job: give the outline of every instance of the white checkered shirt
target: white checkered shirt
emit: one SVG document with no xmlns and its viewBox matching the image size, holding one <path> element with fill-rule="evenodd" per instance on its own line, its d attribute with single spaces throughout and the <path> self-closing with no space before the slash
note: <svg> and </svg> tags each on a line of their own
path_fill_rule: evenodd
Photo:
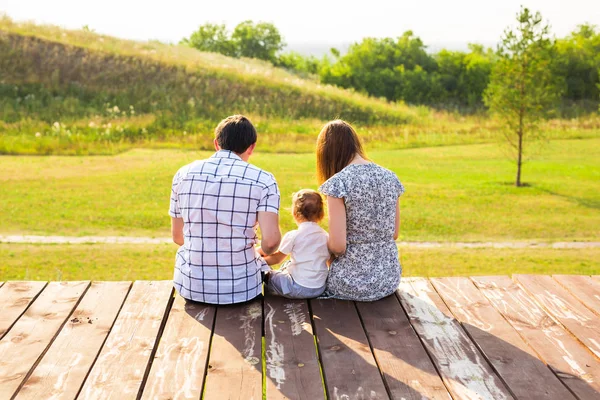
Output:
<svg viewBox="0 0 600 400">
<path fill-rule="evenodd" d="M 262 293 L 261 267 L 262 263 L 254 247 L 257 241 L 256 232 L 258 211 L 279 213 L 280 193 L 273 175 L 245 162 L 232 151 L 220 150 L 209 159 L 196 161 L 181 168 L 174 176 L 170 201 L 169 216 L 184 219 L 184 244 L 177 252 L 174 277 L 174 286 L 181 296 L 191 300 L 215 304 L 228 304 L 249 301 Z"/>
</svg>

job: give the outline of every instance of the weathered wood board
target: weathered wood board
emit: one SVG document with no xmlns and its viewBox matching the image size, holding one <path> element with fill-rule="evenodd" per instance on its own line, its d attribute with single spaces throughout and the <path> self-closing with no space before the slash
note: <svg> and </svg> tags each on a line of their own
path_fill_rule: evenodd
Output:
<svg viewBox="0 0 600 400">
<path fill-rule="evenodd" d="M 353 302 L 338 300 L 310 300 L 314 321 L 319 352 L 321 358 L 324 378 L 329 399 L 387 399 L 388 395 L 369 345 L 366 335 L 363 329 L 355 306 Z"/>
<path fill-rule="evenodd" d="M 89 285 L 89 282 L 51 282 L 43 291 L 0 342 L 0 399 L 10 399 L 17 391 L 37 361 L 44 353 L 68 318 L 79 300 Z"/>
<path fill-rule="evenodd" d="M 31 303 L 47 284 L 43 281 L 11 281 L 0 287 L 0 340 L 14 323 L 23 313 Z"/>
<path fill-rule="evenodd" d="M 527 293 L 508 277 L 494 276 L 492 277 L 475 277 L 471 278 L 479 289 L 511 324 L 541 358 L 573 393 L 581 399 L 597 399 L 600 393 L 600 365 L 589 350 L 582 345 L 561 326 L 554 321 Z"/>
<path fill-rule="evenodd" d="M 40 362 L 19 392 L 17 399 L 29 399 L 36 400 L 45 398 L 60 399 L 75 399 L 115 320 L 130 287 L 132 282 L 93 282 L 76 308 Z"/>
<path fill-rule="evenodd" d="M 564 288 L 549 276 L 533 275 L 515 275 L 514 279 L 518 281 L 525 289 L 531 295 L 556 319 L 584 344 L 600 359 L 600 318 L 587 308 Z"/>
<path fill-rule="evenodd" d="M 283 399 L 312 399 L 317 400 L 325 398 L 325 392 L 321 380 L 320 369 L 307 302 L 303 300 L 293 300 L 271 296 L 264 299 L 264 311 L 266 371 L 266 396 L 268 400 Z"/>
<path fill-rule="evenodd" d="M 595 280 L 591 277 L 578 275 L 554 275 L 553 278 L 570 292 L 574 296 L 581 301 L 582 304 L 587 307 L 598 315 L 600 315 L 600 281 Z"/>
<path fill-rule="evenodd" d="M 200 399 L 206 370 L 210 342 L 214 321 L 216 307 L 188 301 L 176 294 L 164 331 L 143 390 L 142 399 Z"/>
<path fill-rule="evenodd" d="M 136 398 L 141 386 L 153 350 L 159 334 L 159 329 L 166 311 L 172 299 L 173 285 L 172 281 L 135 281 L 111 330 L 98 358 L 92 368 L 83 386 L 78 398 L 83 399 L 100 399 L 98 400 Z"/>
<path fill-rule="evenodd" d="M 392 399 L 420 400 L 424 398 L 431 399 L 451 399 L 449 394 L 415 331 L 412 327 L 396 296 L 392 295 L 376 302 L 357 302 L 357 307 L 366 332 L 372 347 L 375 358 L 383 375 Z"/>
<path fill-rule="evenodd" d="M 261 361 L 262 337 L 262 301 L 258 299 L 248 303 L 228 306 L 220 306 L 217 311 L 206 379 L 204 399 L 255 400 L 262 400 L 262 365 Z"/>
<path fill-rule="evenodd" d="M 433 285 L 456 318 L 467 331 L 487 359 L 493 366 L 517 398 L 521 398 L 566 400 L 575 398 L 545 364 L 523 340 L 518 333 L 491 304 L 487 299 L 475 286 L 469 278 L 461 277 L 454 278 L 430 279 Z M 537 378 L 531 380 L 532 375 Z"/>
<path fill-rule="evenodd" d="M 405 309 L 414 328 L 421 338 L 438 369 L 445 383 L 453 397 L 463 399 L 512 399 L 513 397 L 459 324 L 454 318 L 439 296 L 428 281 L 424 279 L 404 279 L 398 291 L 401 302 Z"/>
</svg>

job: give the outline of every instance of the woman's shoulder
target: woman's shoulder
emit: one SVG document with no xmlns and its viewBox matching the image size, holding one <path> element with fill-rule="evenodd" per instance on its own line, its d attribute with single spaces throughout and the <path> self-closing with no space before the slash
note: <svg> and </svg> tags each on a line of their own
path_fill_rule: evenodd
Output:
<svg viewBox="0 0 600 400">
<path fill-rule="evenodd" d="M 377 166 L 380 170 L 385 180 L 393 187 L 397 190 L 399 197 L 403 194 L 405 190 L 404 186 L 401 182 L 396 173 L 384 167 L 377 165 Z"/>
<path fill-rule="evenodd" d="M 347 167 L 332 176 L 319 187 L 319 192 L 327 196 L 335 197 L 340 198 L 346 197 L 347 193 L 346 189 L 347 171 Z"/>
</svg>

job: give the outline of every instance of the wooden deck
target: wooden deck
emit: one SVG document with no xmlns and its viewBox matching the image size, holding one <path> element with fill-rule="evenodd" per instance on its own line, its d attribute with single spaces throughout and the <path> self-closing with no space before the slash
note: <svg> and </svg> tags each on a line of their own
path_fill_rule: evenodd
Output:
<svg viewBox="0 0 600 400">
<path fill-rule="evenodd" d="M 241 305 L 217 307 L 187 302 L 174 295 L 171 281 L 101 282 L 0 282 L 0 399 L 244 399 L 333 399 L 337 400 L 384 399 L 600 399 L 600 276 L 529 276 L 463 278 L 405 278 L 395 295 L 371 304 L 332 300 L 294 301 L 271 297 Z"/>
</svg>

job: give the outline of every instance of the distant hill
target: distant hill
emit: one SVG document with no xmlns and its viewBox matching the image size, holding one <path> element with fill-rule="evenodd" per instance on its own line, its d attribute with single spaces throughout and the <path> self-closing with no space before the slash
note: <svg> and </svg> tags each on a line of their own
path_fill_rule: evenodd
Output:
<svg viewBox="0 0 600 400">
<path fill-rule="evenodd" d="M 306 80 L 261 61 L 246 59 L 235 59 L 212 53 L 203 53 L 184 46 L 123 40 L 83 30 L 73 31 L 51 26 L 17 23 L 4 16 L 0 21 L 0 104 L 4 111 L 0 116 L 0 122 L 15 123 L 26 118 L 50 123 L 58 118 L 72 120 L 106 113 L 109 107 L 121 112 L 132 109 L 139 114 L 150 114 L 156 117 L 152 122 L 161 128 L 177 128 L 189 126 L 194 121 L 216 121 L 231 113 L 245 113 L 283 119 L 308 118 L 326 120 L 337 117 L 368 124 L 395 124 L 409 122 L 416 114 L 416 110 L 408 106 L 392 104 L 348 91 Z"/>
</svg>

